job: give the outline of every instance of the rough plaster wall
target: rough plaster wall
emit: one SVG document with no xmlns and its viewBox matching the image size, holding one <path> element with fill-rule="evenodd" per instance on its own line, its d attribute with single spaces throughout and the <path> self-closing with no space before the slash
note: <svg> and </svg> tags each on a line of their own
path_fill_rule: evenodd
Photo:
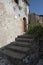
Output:
<svg viewBox="0 0 43 65">
<path fill-rule="evenodd" d="M 20 35 L 24 33 L 22 32 L 22 19 L 24 16 L 27 18 L 27 16 L 25 15 L 25 12 L 24 12 L 24 7 L 22 8 L 22 10 L 19 10 L 17 4 L 13 0 L 0 0 L 0 47 L 2 47 L 8 44 L 11 42 L 15 40 L 15 37 L 17 37 L 17 35 Z M 20 17 L 19 17 L 19 14 L 20 14 Z M 17 16 L 17 18 L 14 17 Z M 14 8 L 15 8 L 15 11 Z M 21 1 L 21 0 L 20 0 Z M 24 5 L 23 6 L 24 6 Z"/>
<path fill-rule="evenodd" d="M 28 30 L 28 18 L 29 10 L 29 6 L 24 2 L 22 1 L 24 0 L 19 0 L 19 6 L 23 7 L 22 8 L 22 9 L 19 13 L 21 16 L 21 18 L 25 17 L 26 18 L 26 22 L 27 28 Z M 26 13 L 25 14 L 25 12 L 26 12 Z"/>
<path fill-rule="evenodd" d="M 21 23 L 23 23 L 19 21 L 21 21 L 18 17 L 17 21 L 14 16 L 15 16 L 14 11 L 13 13 L 13 9 L 11 9 L 11 4 L 10 6 L 9 4 L 9 1 L 7 0 L 0 0 L 0 47 L 1 47 L 13 41 L 14 41 L 16 36 L 22 33 L 22 27 Z M 8 4 L 9 6 L 9 7 L 8 8 Z"/>
</svg>

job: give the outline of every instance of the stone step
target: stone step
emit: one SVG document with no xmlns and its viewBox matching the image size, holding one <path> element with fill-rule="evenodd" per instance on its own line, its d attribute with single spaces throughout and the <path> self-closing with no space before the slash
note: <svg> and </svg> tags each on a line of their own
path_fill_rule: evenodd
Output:
<svg viewBox="0 0 43 65">
<path fill-rule="evenodd" d="M 33 42 L 34 40 L 35 39 L 31 39 L 21 38 L 16 38 L 15 41 L 26 42 Z"/>
<path fill-rule="evenodd" d="M 10 46 L 6 46 L 5 49 L 9 49 L 13 51 L 24 53 L 28 53 L 30 50 L 30 49 L 26 47 L 22 47 L 14 45 L 8 45 Z"/>
<path fill-rule="evenodd" d="M 19 60 L 23 59 L 26 55 L 26 54 L 13 51 L 6 49 L 1 49 L 1 52 L 8 57 L 15 59 L 19 59 Z"/>
<path fill-rule="evenodd" d="M 38 45 L 34 43 L 24 42 L 14 41 L 16 42 L 11 42 L 10 46 L 11 45 L 13 45 L 23 47 L 30 47 L 28 48 L 33 47 L 38 47 Z M 9 45 L 8 44 L 8 46 L 9 46 Z"/>
<path fill-rule="evenodd" d="M 31 38 L 29 39 L 34 38 L 33 35 L 29 35 L 25 34 L 27 35 L 21 35 L 17 37 L 20 38 Z"/>
<path fill-rule="evenodd" d="M 12 46 L 14 47 L 13 49 L 9 48 L 12 50 L 16 50 L 16 52 L 19 46 L 20 49 L 20 47 L 24 48 L 28 48 L 32 51 L 38 51 L 39 49 L 39 47 L 37 45 L 33 44 L 29 44 L 25 42 L 26 43 L 18 42 L 13 42 L 15 43 L 11 43 L 11 44 L 6 46 L 6 48 Z M 16 46 L 17 48 L 15 49 Z M 20 51 L 19 49 L 18 51 Z M 22 50 L 21 52 L 23 52 Z"/>
<path fill-rule="evenodd" d="M 10 45 L 23 47 L 28 47 L 32 45 L 30 42 L 30 44 L 23 42 L 25 43 L 21 42 L 14 42 L 16 43 L 11 43 Z M 9 46 L 9 45 L 8 45 L 8 46 Z"/>
<path fill-rule="evenodd" d="M 25 42 L 15 41 L 15 44 L 19 46 L 23 46 L 28 47 L 32 45 L 33 45 L 33 43 Z"/>
</svg>

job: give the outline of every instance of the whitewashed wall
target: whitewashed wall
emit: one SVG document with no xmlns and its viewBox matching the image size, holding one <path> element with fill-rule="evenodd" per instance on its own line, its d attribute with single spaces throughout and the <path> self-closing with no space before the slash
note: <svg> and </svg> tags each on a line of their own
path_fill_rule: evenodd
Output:
<svg viewBox="0 0 43 65">
<path fill-rule="evenodd" d="M 23 34 L 22 29 L 22 20 L 23 16 L 26 16 L 24 12 L 24 11 L 25 10 L 19 11 L 17 4 L 15 3 L 11 0 L 0 0 L 0 47 L 4 46 L 15 40 L 15 36 L 16 38 L 18 34 L 19 35 Z M 14 10 L 14 7 L 16 7 L 16 10 Z M 20 17 L 17 15 L 20 14 Z"/>
</svg>

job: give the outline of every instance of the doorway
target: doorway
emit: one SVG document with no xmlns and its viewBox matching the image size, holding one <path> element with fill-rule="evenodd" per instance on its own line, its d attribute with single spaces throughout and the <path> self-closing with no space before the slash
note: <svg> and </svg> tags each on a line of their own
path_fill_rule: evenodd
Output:
<svg viewBox="0 0 43 65">
<path fill-rule="evenodd" d="M 25 32 L 26 32 L 26 19 L 27 18 L 23 17 L 22 24 L 22 31 Z"/>
</svg>

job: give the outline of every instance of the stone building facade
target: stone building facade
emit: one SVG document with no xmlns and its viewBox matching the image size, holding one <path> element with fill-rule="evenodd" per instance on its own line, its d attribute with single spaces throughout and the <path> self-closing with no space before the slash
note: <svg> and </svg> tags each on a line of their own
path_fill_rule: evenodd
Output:
<svg viewBox="0 0 43 65">
<path fill-rule="evenodd" d="M 28 19 L 29 17 L 29 23 L 31 24 L 35 24 L 38 20 L 39 22 L 39 16 L 38 15 L 34 13 L 30 13 Z"/>
<path fill-rule="evenodd" d="M 23 34 L 22 27 L 22 21 L 25 16 L 26 20 L 26 24 L 28 24 L 28 20 L 29 8 L 29 4 L 27 0 L 0 0 L 0 47 L 2 47 L 8 44 L 13 41 L 14 41 L 16 36 L 19 35 Z"/>
<path fill-rule="evenodd" d="M 43 15 L 39 15 L 39 21 L 42 25 L 43 27 Z"/>
<path fill-rule="evenodd" d="M 28 17 L 29 19 L 29 23 L 31 24 L 35 24 L 38 20 L 43 26 L 43 15 L 38 15 L 34 13 L 30 13 Z"/>
</svg>

